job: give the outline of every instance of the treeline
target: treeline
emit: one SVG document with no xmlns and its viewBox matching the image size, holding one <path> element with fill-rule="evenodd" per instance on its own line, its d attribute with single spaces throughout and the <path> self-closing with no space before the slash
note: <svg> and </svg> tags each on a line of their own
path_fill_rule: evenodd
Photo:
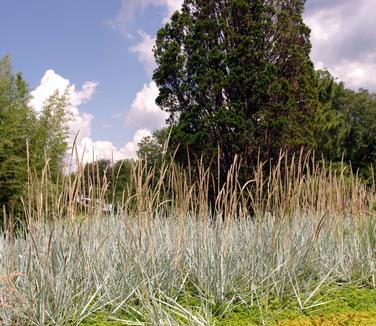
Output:
<svg viewBox="0 0 376 326">
<path fill-rule="evenodd" d="M 313 140 L 311 145 L 303 148 L 315 153 L 316 160 L 324 160 L 334 166 L 342 165 L 358 173 L 365 181 L 373 176 L 373 169 L 376 164 L 376 94 L 365 89 L 353 90 L 346 87 L 344 82 L 339 81 L 326 70 L 315 71 L 317 100 L 316 114 L 313 118 Z M 160 165 L 165 144 L 169 143 L 167 155 L 172 156 L 177 148 L 171 145 L 176 142 L 173 135 L 177 126 L 173 125 L 154 132 L 152 137 L 146 137 L 139 143 L 138 157 Z M 186 153 L 192 154 L 189 146 L 185 147 Z M 261 156 L 266 155 L 260 150 Z M 282 151 L 284 146 L 279 147 Z M 297 152 L 292 150 L 291 154 Z"/>
<path fill-rule="evenodd" d="M 346 88 L 344 82 L 337 82 L 333 76 L 327 71 L 319 71 L 317 74 L 318 81 L 317 86 L 319 105 L 317 112 L 315 147 L 317 154 L 322 155 L 327 161 L 338 162 L 343 162 L 357 172 L 364 178 L 370 178 L 374 175 L 372 170 L 375 166 L 376 162 L 376 94 L 364 89 L 356 91 Z"/>
<path fill-rule="evenodd" d="M 366 176 L 370 176 L 369 168 L 375 161 L 375 95 L 363 90 L 357 92 L 345 88 L 344 84 L 335 80 L 327 71 L 315 71 L 310 56 L 310 30 L 303 20 L 305 0 L 262 0 L 250 1 L 228 0 L 185 0 L 181 12 L 176 12 L 165 26 L 159 30 L 154 50 L 157 66 L 153 78 L 159 88 L 157 103 L 170 115 L 169 122 L 171 127 L 170 148 L 178 148 L 176 159 L 186 166 L 189 160 L 202 160 L 219 172 L 219 177 L 224 179 L 235 155 L 241 158 L 246 176 L 259 160 L 272 162 L 278 159 L 281 150 L 293 154 L 302 149 L 306 151 L 316 150 L 316 157 L 338 162 L 350 163 L 355 170 L 359 169 Z"/>
<path fill-rule="evenodd" d="M 327 71 L 315 71 L 315 81 L 317 97 L 317 105 L 313 133 L 313 144 L 305 149 L 313 151 L 317 160 L 323 160 L 334 168 L 346 167 L 348 171 L 338 171 L 343 173 L 358 172 L 360 177 L 366 182 L 373 183 L 373 169 L 376 164 L 376 95 L 364 89 L 356 91 L 347 88 L 343 82 L 337 80 Z M 123 198 L 123 193 L 126 189 L 132 176 L 132 165 L 135 163 L 131 160 L 122 160 L 114 163 L 108 160 L 101 160 L 85 165 L 84 174 L 87 181 L 85 186 L 89 194 L 89 188 L 100 189 L 104 179 L 108 184 L 107 201 L 121 202 Z M 173 139 L 176 125 L 172 125 L 155 131 L 152 137 L 145 137 L 138 145 L 138 159 L 146 161 L 149 168 L 158 172 L 164 160 L 175 159 L 178 151 Z M 185 153 L 194 155 L 190 147 L 181 143 L 177 145 L 185 149 Z M 215 164 L 217 157 L 213 157 L 209 164 Z M 213 170 L 214 178 L 217 171 Z"/>
<path fill-rule="evenodd" d="M 262 0 L 250 1 L 228 0 L 185 0 L 181 12 L 176 12 L 165 26 L 159 30 L 154 51 L 157 66 L 153 78 L 159 88 L 157 102 L 163 110 L 169 113 L 169 132 L 157 131 L 152 139 L 142 141 L 140 151 L 153 160 L 169 133 L 169 148 L 173 151 L 178 148 L 174 156 L 181 164 L 187 166 L 190 161 L 201 160 L 210 167 L 224 180 L 236 154 L 242 161 L 245 179 L 259 160 L 272 162 L 277 160 L 281 151 L 293 154 L 300 151 L 315 151 L 317 159 L 343 163 L 367 178 L 372 176 L 371 168 L 375 161 L 376 96 L 365 90 L 354 91 L 346 88 L 343 82 L 339 82 L 327 71 L 315 71 L 310 56 L 310 30 L 303 20 L 305 0 Z"/>
<path fill-rule="evenodd" d="M 129 159 L 121 160 L 114 162 L 104 159 L 102 159 L 97 161 L 85 164 L 81 171 L 74 173 L 70 176 L 74 178 L 76 173 L 81 173 L 82 186 L 81 195 L 91 200 L 104 197 L 107 203 L 112 203 L 115 207 L 120 203 L 121 203 L 128 198 L 124 198 L 125 194 L 128 193 L 128 188 L 131 183 L 132 173 L 136 173 L 133 169 L 135 162 Z"/>
<path fill-rule="evenodd" d="M 26 200 L 28 181 L 33 178 L 38 178 L 43 173 L 48 173 L 51 182 L 54 182 L 56 177 L 64 169 L 64 159 L 68 146 L 66 141 L 68 130 L 67 123 L 69 119 L 65 109 L 68 104 L 67 98 L 56 93 L 47 100 L 40 112 L 36 112 L 29 104 L 31 98 L 28 86 L 21 73 L 13 73 L 9 56 L 5 56 L 0 62 L 0 202 L 1 208 L 0 223 L 4 214 L 11 214 L 15 216 L 22 216 L 21 196 Z M 44 170 L 48 161 L 48 172 Z"/>
</svg>

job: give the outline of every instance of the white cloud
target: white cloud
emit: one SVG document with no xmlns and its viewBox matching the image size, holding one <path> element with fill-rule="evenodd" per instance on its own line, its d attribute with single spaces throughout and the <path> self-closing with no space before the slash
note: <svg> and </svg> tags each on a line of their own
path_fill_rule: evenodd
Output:
<svg viewBox="0 0 376 326">
<path fill-rule="evenodd" d="M 163 111 L 156 105 L 155 100 L 159 93 L 158 87 L 152 80 L 149 84 L 145 84 L 141 90 L 137 93 L 130 110 L 126 115 L 126 124 L 135 128 L 153 130 L 165 126 L 165 122 L 168 117 L 167 113 Z M 122 0 L 120 9 L 115 19 L 111 21 L 111 26 L 120 31 L 129 37 L 128 25 L 133 19 L 137 11 L 141 11 L 150 6 L 157 6 L 166 8 L 166 14 L 161 23 L 166 23 L 174 12 L 181 9 L 183 0 Z M 156 38 L 142 31 L 137 32 L 141 36 L 141 41 L 130 48 L 130 52 L 137 54 L 139 60 L 143 65 L 149 79 L 151 80 L 153 72 L 156 67 L 153 51 L 152 51 Z"/>
<path fill-rule="evenodd" d="M 333 75 L 346 82 L 346 86 L 356 90 L 362 88 L 369 89 L 375 91 L 376 89 L 376 61 L 371 59 L 365 58 L 364 61 L 359 62 L 357 61 L 353 61 L 343 60 L 335 64 L 332 68 L 327 68 Z"/>
<path fill-rule="evenodd" d="M 174 12 L 175 12 L 181 9 L 183 2 L 183 0 L 160 0 L 158 1 L 162 4 L 160 5 L 165 5 L 167 8 L 167 16 L 163 19 L 163 23 L 167 23 Z"/>
<path fill-rule="evenodd" d="M 69 80 L 64 78 L 52 70 L 47 70 L 42 79 L 39 86 L 35 90 L 31 92 L 32 98 L 29 104 L 39 113 L 42 109 L 44 104 L 52 94 L 57 91 L 62 95 L 67 89 L 67 95 L 69 98 L 69 104 L 66 110 L 72 115 L 72 120 L 69 124 L 70 134 L 68 140 L 69 145 L 73 146 L 73 141 L 77 133 L 76 146 L 79 161 L 83 163 L 90 162 L 94 159 L 102 159 L 117 160 L 129 158 L 136 158 L 137 146 L 138 142 L 145 136 L 150 136 L 151 132 L 145 129 L 137 130 L 133 138 L 130 142 L 126 143 L 124 147 L 119 149 L 109 141 L 94 141 L 91 137 L 91 124 L 93 119 L 93 115 L 89 113 L 83 113 L 79 111 L 79 106 L 91 100 L 99 83 L 88 81 L 78 91 L 75 85 L 71 84 Z M 76 158 L 73 158 L 73 165 L 75 164 Z"/>
<path fill-rule="evenodd" d="M 173 13 L 181 8 L 183 0 L 122 0 L 120 8 L 116 17 L 109 22 L 110 26 L 117 30 L 121 31 L 125 36 L 132 39 L 133 37 L 129 32 L 127 26 L 134 18 L 135 13 L 138 11 L 143 10 L 147 7 L 152 5 L 166 8 L 166 15 L 162 22 L 165 23 Z"/>
<path fill-rule="evenodd" d="M 159 92 L 157 85 L 153 81 L 148 84 L 144 85 L 141 91 L 138 92 L 131 106 L 131 110 L 129 112 L 126 117 L 126 124 L 138 128 L 145 128 L 151 130 L 160 128 L 166 125 L 165 121 L 168 117 L 168 114 L 160 109 L 155 102 L 156 97 L 158 96 Z"/>
<path fill-rule="evenodd" d="M 69 81 L 58 75 L 54 71 L 50 69 L 51 70 L 47 70 L 41 80 L 40 85 L 36 89 L 31 92 L 32 98 L 30 104 L 37 112 L 41 111 L 46 100 L 57 90 L 62 94 L 70 85 Z"/>
<path fill-rule="evenodd" d="M 48 69 L 45 73 L 38 87 L 33 91 L 31 93 L 32 98 L 29 104 L 39 113 L 42 109 L 44 104 L 52 94 L 57 91 L 62 96 L 67 90 L 67 94 L 69 103 L 67 109 L 73 120 L 69 122 L 70 132 L 69 141 L 72 141 L 77 133 L 79 133 L 78 137 L 78 141 L 91 135 L 91 124 L 93 117 L 90 113 L 80 113 L 78 109 L 79 106 L 91 100 L 94 93 L 99 83 L 90 81 L 85 83 L 80 90 L 76 90 L 76 86 L 66 79 L 56 73 L 52 69 Z"/>
<path fill-rule="evenodd" d="M 90 101 L 97 88 L 98 84 L 97 82 L 90 81 L 86 81 L 88 82 L 85 82 L 80 91 L 75 91 L 75 87 L 76 86 L 72 85 L 73 91 L 70 99 L 71 105 L 76 106 L 78 106 L 85 103 Z"/>
<path fill-rule="evenodd" d="M 91 162 L 96 160 L 103 159 L 116 161 L 124 159 L 136 159 L 137 157 L 138 144 L 144 137 L 152 135 L 150 131 L 145 129 L 140 129 L 142 130 L 137 130 L 132 140 L 126 143 L 125 146 L 119 149 L 110 142 L 108 141 L 93 141 L 90 137 L 85 137 L 79 145 L 78 150 L 80 156 L 79 158 L 80 162 L 86 163 L 87 162 Z"/>
<path fill-rule="evenodd" d="M 137 55 L 139 60 L 144 66 L 145 70 L 147 74 L 150 79 L 152 78 L 153 72 L 156 67 L 156 64 L 154 56 L 153 49 L 155 42 L 155 38 L 142 31 L 139 31 L 139 35 L 140 35 L 142 40 L 139 43 L 134 46 L 130 47 L 130 52 L 138 54 Z"/>
<path fill-rule="evenodd" d="M 341 80 L 345 81 L 348 86 L 355 89 L 361 87 L 376 91 L 376 35 L 374 31 L 376 28 L 376 21 L 374 18 L 374 13 L 376 9 L 376 2 L 373 0 L 335 0 L 329 1 L 325 0 L 309 0 L 307 4 L 305 16 L 305 20 L 312 30 L 311 37 L 313 47 L 312 58 L 317 67 L 322 66 L 327 68 L 337 77 Z"/>
<path fill-rule="evenodd" d="M 340 32 L 341 28 L 341 22 L 338 16 L 335 12 L 329 11 L 322 11 L 320 10 L 305 19 L 307 23 L 311 28 L 312 32 L 311 33 L 311 38 L 312 42 L 316 44 L 320 43 L 324 43 L 328 42 Z"/>
<path fill-rule="evenodd" d="M 133 138 L 133 140 L 128 142 L 121 150 L 121 151 L 125 157 L 130 158 L 135 158 L 137 157 L 138 143 L 145 137 L 152 136 L 152 134 L 149 130 L 145 129 L 140 129 L 138 130 L 137 130 Z"/>
</svg>

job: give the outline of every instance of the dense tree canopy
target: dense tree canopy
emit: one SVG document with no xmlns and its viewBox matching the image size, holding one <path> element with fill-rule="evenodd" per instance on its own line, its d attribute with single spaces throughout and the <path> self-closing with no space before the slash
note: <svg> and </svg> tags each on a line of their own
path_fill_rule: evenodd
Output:
<svg viewBox="0 0 376 326">
<path fill-rule="evenodd" d="M 321 113 L 317 122 L 317 149 L 320 154 L 323 154 L 324 158 L 333 162 L 339 162 L 343 160 L 345 164 L 350 163 L 355 171 L 359 170 L 363 176 L 370 176 L 370 168 L 375 166 L 376 160 L 376 95 L 362 89 L 358 91 L 351 90 L 346 88 L 344 82 L 338 82 L 326 71 L 318 71 L 318 90 L 320 103 Z"/>
<path fill-rule="evenodd" d="M 314 146 L 313 122 L 317 106 L 317 98 L 313 65 L 309 57 L 311 46 L 309 38 L 310 31 L 303 21 L 302 16 L 304 0 L 257 0 L 253 1 L 239 0 L 185 0 L 181 12 L 176 12 L 168 23 L 158 32 L 155 50 L 155 56 L 158 66 L 153 76 L 160 92 L 156 102 L 171 115 L 169 121 L 174 127 L 171 137 L 172 146 L 180 144 L 181 148 L 177 157 L 182 161 L 186 160 L 187 146 L 193 159 L 199 159 L 202 155 L 206 162 L 211 161 L 219 147 L 223 171 L 227 170 L 235 154 L 241 155 L 244 164 L 249 167 L 256 161 L 259 149 L 264 160 L 276 157 L 280 149 L 294 149 L 303 146 Z"/>
<path fill-rule="evenodd" d="M 52 178 L 62 171 L 64 164 L 63 160 L 67 147 L 66 139 L 68 130 L 67 126 L 68 116 L 65 109 L 67 104 L 66 98 L 57 94 L 53 95 L 45 104 L 41 112 L 37 114 L 29 105 L 30 96 L 27 84 L 20 73 L 13 74 L 10 59 L 7 55 L 0 62 L 0 203 L 1 207 L 0 222 L 4 206 L 6 210 L 19 210 L 20 197 L 25 196 L 26 192 L 29 173 L 40 174 L 47 161 L 49 165 L 49 169 Z"/>
<path fill-rule="evenodd" d="M 159 129 L 153 132 L 152 136 L 148 136 L 142 139 L 140 143 L 138 143 L 137 157 L 143 160 L 147 160 L 149 163 L 159 165 L 165 157 L 169 144 L 169 140 L 171 129 L 167 127 Z"/>
<path fill-rule="evenodd" d="M 5 57 L 0 63 L 0 186 L 0 202 L 2 206 L 9 203 L 22 193 L 25 184 L 27 180 L 27 167 L 26 144 L 29 134 L 31 124 L 30 123 L 33 119 L 31 113 L 27 107 L 28 96 L 27 87 L 25 82 L 20 74 L 13 75 L 9 61 L 9 57 Z"/>
</svg>

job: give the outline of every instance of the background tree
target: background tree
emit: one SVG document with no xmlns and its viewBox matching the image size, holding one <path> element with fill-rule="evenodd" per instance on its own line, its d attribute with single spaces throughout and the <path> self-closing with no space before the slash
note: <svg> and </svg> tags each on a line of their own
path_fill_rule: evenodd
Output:
<svg viewBox="0 0 376 326">
<path fill-rule="evenodd" d="M 344 154 L 344 159 L 350 162 L 355 170 L 360 170 L 367 174 L 369 167 L 376 163 L 376 94 L 370 94 L 367 90 L 361 89 L 357 92 L 344 88 L 344 84 L 340 84 L 333 104 L 334 110 L 340 110 L 343 116 L 343 127 L 339 133 L 341 150 Z"/>
<path fill-rule="evenodd" d="M 128 159 L 111 162 L 110 160 L 102 159 L 86 164 L 84 167 L 82 175 L 83 191 L 82 195 L 86 198 L 97 200 L 98 199 L 104 197 L 107 203 L 112 203 L 115 207 L 128 198 L 123 198 L 123 194 L 127 195 L 128 189 L 131 183 L 132 174 L 132 165 L 133 161 Z M 73 172 L 73 178 L 77 175 Z"/>
<path fill-rule="evenodd" d="M 61 95 L 56 91 L 44 104 L 41 112 L 34 119 L 31 131 L 30 129 L 30 151 L 29 155 L 31 159 L 33 168 L 37 171 L 41 171 L 46 163 L 48 162 L 49 170 L 53 179 L 57 178 L 57 175 L 63 171 L 65 164 L 64 159 L 68 149 L 67 136 L 69 132 L 68 123 L 72 116 L 67 112 L 66 108 L 69 102 L 66 94 Z"/>
<path fill-rule="evenodd" d="M 344 82 L 336 82 L 329 72 L 321 70 L 318 74 L 318 89 L 321 111 L 319 118 L 316 138 L 318 152 L 324 156 L 324 158 L 333 162 L 343 162 L 352 166 L 355 171 L 359 170 L 364 177 L 371 177 L 370 167 L 375 166 L 376 160 L 376 95 L 362 89 L 358 91 L 351 90 L 346 88 Z"/>
<path fill-rule="evenodd" d="M 85 196 L 96 199 L 100 198 L 103 191 L 107 192 L 112 182 L 112 178 L 111 167 L 112 164 L 110 160 L 102 159 L 94 162 L 88 163 L 84 166 L 83 175 L 84 186 L 84 190 Z"/>
<path fill-rule="evenodd" d="M 333 108 L 333 100 L 336 95 L 338 87 L 334 77 L 327 71 L 321 70 L 316 72 L 317 80 L 316 85 L 318 96 L 318 111 L 315 120 L 315 126 L 314 131 L 316 142 L 316 146 L 320 156 L 321 154 L 326 158 L 332 160 L 337 160 L 341 153 L 339 153 L 340 148 L 339 139 L 341 138 L 338 134 L 339 130 L 342 129 L 344 121 L 343 117 L 340 112 Z"/>
<path fill-rule="evenodd" d="M 151 136 L 144 137 L 138 145 L 137 155 L 138 159 L 145 160 L 151 164 L 159 166 L 167 153 L 169 139 L 171 128 L 166 127 L 158 130 L 155 130 Z"/>
<path fill-rule="evenodd" d="M 270 38 L 271 42 L 270 54 L 267 59 L 273 63 L 277 70 L 277 74 L 270 90 L 270 103 L 266 114 L 269 118 L 265 127 L 268 135 L 264 141 L 267 145 L 265 151 L 272 150 L 271 155 L 267 155 L 265 159 L 277 156 L 280 149 L 293 150 L 298 150 L 302 147 L 314 148 L 315 144 L 314 130 L 315 124 L 315 117 L 319 114 L 317 97 L 316 76 L 313 63 L 310 59 L 311 46 L 310 37 L 310 30 L 303 20 L 303 15 L 305 0 L 278 0 L 274 1 L 264 1 L 273 7 L 273 34 Z"/>
<path fill-rule="evenodd" d="M 61 173 L 64 166 L 64 157 L 67 146 L 67 122 L 69 118 L 66 112 L 67 101 L 66 97 L 56 94 L 46 101 L 41 112 L 37 114 L 29 105 L 30 95 L 27 85 L 20 73 L 13 74 L 9 56 L 5 56 L 0 62 L 0 194 L 1 218 L 3 211 L 3 207 L 17 215 L 22 216 L 22 208 L 20 204 L 20 198 L 26 194 L 28 179 L 28 167 L 39 176 L 47 160 L 48 161 L 52 179 L 59 173 Z"/>
<path fill-rule="evenodd" d="M 111 169 L 112 181 L 110 185 L 109 193 L 112 197 L 111 198 L 112 202 L 115 207 L 123 202 L 123 200 L 127 200 L 126 196 L 129 186 L 131 183 L 132 164 L 132 160 L 126 159 L 124 160 L 120 160 L 114 163 Z"/>
<path fill-rule="evenodd" d="M 13 209 L 15 202 L 24 191 L 27 180 L 27 166 L 26 143 L 29 137 L 30 123 L 33 119 L 33 115 L 27 106 L 29 97 L 26 84 L 20 74 L 13 75 L 8 55 L 0 61 L 0 196 L 1 212 L 4 206 L 8 209 Z"/>
<path fill-rule="evenodd" d="M 158 66 L 154 74 L 154 79 L 159 88 L 158 105 L 170 114 L 169 122 L 174 126 L 171 136 L 171 146 L 181 145 L 176 157 L 183 162 L 187 160 L 187 147 L 193 159 L 197 160 L 202 157 L 208 165 L 220 148 L 221 170 L 223 176 L 237 153 L 242 157 L 244 166 L 252 167 L 257 159 L 259 148 L 263 159 L 271 159 L 277 156 L 280 149 L 295 149 L 303 145 L 314 146 L 312 123 L 316 108 L 315 77 L 313 65 L 309 57 L 311 46 L 309 39 L 309 30 L 302 20 L 304 1 L 298 0 L 257 0 L 253 1 L 237 0 L 185 0 L 181 12 L 176 12 L 168 23 L 158 33 L 154 51 Z"/>
</svg>

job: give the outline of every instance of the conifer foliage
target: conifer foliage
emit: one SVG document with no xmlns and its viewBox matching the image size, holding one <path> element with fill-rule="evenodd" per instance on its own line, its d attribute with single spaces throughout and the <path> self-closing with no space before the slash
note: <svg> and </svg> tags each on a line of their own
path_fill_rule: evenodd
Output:
<svg viewBox="0 0 376 326">
<path fill-rule="evenodd" d="M 176 156 L 183 162 L 187 160 L 187 151 L 194 160 L 202 158 L 209 163 L 219 150 L 221 159 L 221 168 L 226 172 L 235 154 L 240 155 L 245 166 L 251 167 L 257 159 L 259 150 L 262 160 L 275 158 L 281 148 L 287 150 L 314 145 L 312 122 L 317 107 L 314 68 L 309 56 L 311 47 L 309 38 L 311 30 L 303 23 L 302 15 L 305 0 L 185 0 L 181 11 L 174 14 L 169 22 L 158 33 L 154 51 L 157 64 L 154 77 L 160 92 L 156 102 L 170 114 L 169 122 L 174 126 L 171 136 L 171 145 L 182 145 Z"/>
</svg>

